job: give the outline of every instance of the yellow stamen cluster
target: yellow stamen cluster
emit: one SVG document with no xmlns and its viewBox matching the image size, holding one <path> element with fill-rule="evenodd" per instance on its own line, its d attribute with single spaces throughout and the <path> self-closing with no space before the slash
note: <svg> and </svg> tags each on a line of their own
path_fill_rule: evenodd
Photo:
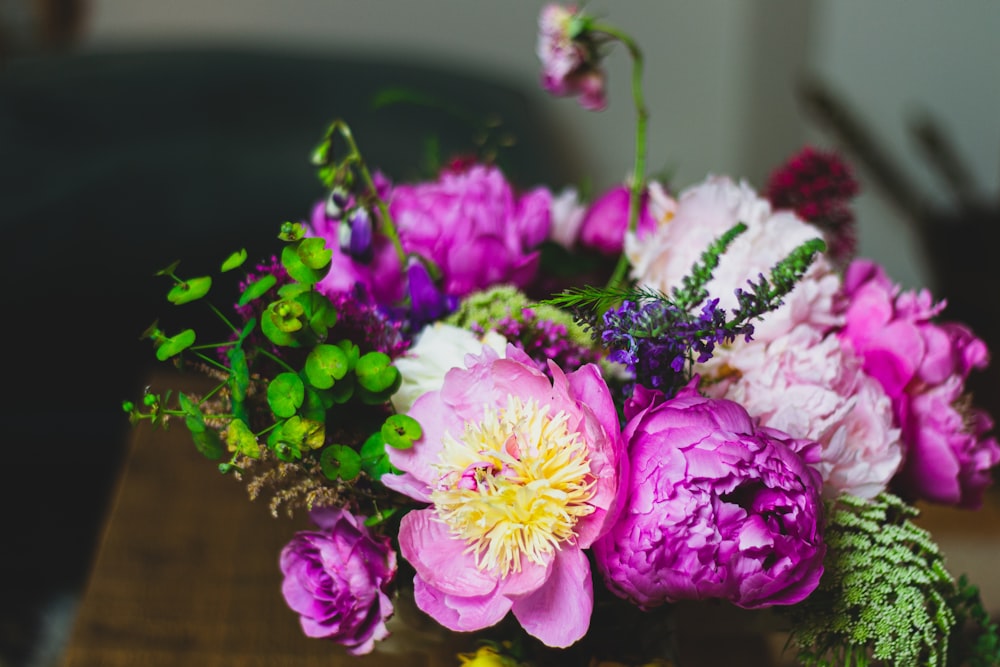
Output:
<svg viewBox="0 0 1000 667">
<path fill-rule="evenodd" d="M 595 510 L 589 503 L 594 493 L 594 479 L 590 472 L 586 445 L 577 433 L 567 428 L 568 414 L 561 412 L 549 418 L 547 408 L 511 395 L 505 409 L 487 409 L 480 423 L 468 423 L 460 439 L 445 435 L 439 463 L 440 485 L 431 495 L 438 517 L 450 527 L 453 535 L 468 542 L 467 553 L 474 553 L 478 567 L 483 570 L 499 569 L 501 576 L 521 570 L 521 557 L 542 565 L 562 543 L 575 537 L 575 526 L 578 520 Z"/>
</svg>

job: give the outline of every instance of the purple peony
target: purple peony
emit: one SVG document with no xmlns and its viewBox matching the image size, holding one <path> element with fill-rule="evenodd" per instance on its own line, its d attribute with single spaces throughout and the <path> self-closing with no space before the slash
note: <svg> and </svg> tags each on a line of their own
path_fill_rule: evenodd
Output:
<svg viewBox="0 0 1000 667">
<path fill-rule="evenodd" d="M 796 603 L 807 597 L 818 584 L 823 571 L 821 478 L 810 464 L 818 460 L 819 446 L 811 441 L 794 439 L 777 430 L 756 428 L 749 414 L 735 401 L 702 397 L 690 384 L 674 398 L 666 401 L 661 393 L 639 386 L 625 408 L 625 431 L 630 465 L 628 497 L 617 523 L 593 546 L 597 564 L 610 590 L 645 609 L 684 599 L 725 599 L 745 609 Z"/>
<path fill-rule="evenodd" d="M 327 638 L 344 645 L 352 655 L 370 653 L 376 641 L 389 636 L 384 622 L 393 614 L 393 607 L 386 590 L 396 574 L 396 556 L 387 538 L 374 537 L 363 524 L 361 519 L 342 509 L 325 508 L 312 510 L 311 517 L 320 530 L 298 532 L 281 552 L 280 566 L 284 576 L 282 592 L 289 607 L 299 615 L 303 631 L 308 637 Z"/>
<path fill-rule="evenodd" d="M 934 304 L 928 291 L 901 292 L 880 266 L 866 260 L 857 260 L 848 267 L 844 282 L 846 322 L 839 336 L 862 357 L 865 371 L 877 379 L 893 401 L 893 408 L 902 432 L 905 461 L 894 483 L 904 495 L 972 509 L 981 506 L 983 493 L 991 481 L 990 470 L 1000 461 L 1000 444 L 988 434 L 993 425 L 988 414 L 971 406 L 964 385 L 972 370 L 986 368 L 990 358 L 985 343 L 961 324 L 935 321 L 945 304 Z"/>
</svg>

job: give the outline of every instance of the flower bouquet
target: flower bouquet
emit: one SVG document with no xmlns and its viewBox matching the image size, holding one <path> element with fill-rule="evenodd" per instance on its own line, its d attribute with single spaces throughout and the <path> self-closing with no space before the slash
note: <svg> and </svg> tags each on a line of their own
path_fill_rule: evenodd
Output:
<svg viewBox="0 0 1000 667">
<path fill-rule="evenodd" d="M 964 324 L 941 320 L 943 305 L 925 292 L 901 291 L 877 264 L 856 257 L 850 201 L 858 189 L 848 167 L 835 154 L 808 148 L 777 169 L 763 191 L 718 175 L 682 190 L 646 175 L 641 51 L 627 34 L 572 7 L 548 5 L 540 15 L 538 47 L 545 88 L 597 111 L 606 105 L 602 59 L 620 43 L 633 59 L 636 118 L 635 171 L 620 185 L 587 202 L 574 189 L 516 188 L 497 165 L 481 157 L 456 159 L 429 182 L 396 183 L 368 165 L 347 124 L 333 121 L 312 156 L 324 189 L 307 219 L 279 225 L 280 249 L 247 271 L 229 312 L 211 305 L 224 327 L 214 339 L 188 328 L 170 334 L 157 323 L 145 331 L 159 359 L 202 372 L 218 382 L 206 393 L 149 393 L 124 406 L 134 422 L 185 423 L 198 449 L 278 512 L 307 511 L 315 528 L 294 534 L 279 556 L 284 598 L 307 636 L 332 640 L 356 656 L 376 650 L 397 630 L 403 608 L 474 644 L 451 658 L 455 665 L 664 665 L 676 661 L 675 605 L 708 600 L 773 616 L 789 633 L 788 651 L 804 664 L 998 665 L 998 635 L 973 586 L 949 573 L 932 537 L 912 522 L 918 501 L 977 508 L 1000 456 L 990 417 L 967 396 L 966 379 L 989 362 L 986 346 Z M 175 305 L 207 302 L 213 277 L 182 278 L 176 263 L 160 272 L 174 283 L 166 298 Z M 223 274 L 246 266 L 245 250 L 222 261 Z"/>
</svg>

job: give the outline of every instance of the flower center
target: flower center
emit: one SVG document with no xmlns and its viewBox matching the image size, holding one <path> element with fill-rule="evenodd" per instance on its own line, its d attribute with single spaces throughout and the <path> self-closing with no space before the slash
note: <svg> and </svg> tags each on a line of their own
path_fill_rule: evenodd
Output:
<svg viewBox="0 0 1000 667">
<path fill-rule="evenodd" d="M 468 542 L 467 553 L 474 553 L 480 570 L 499 568 L 502 576 L 521 571 L 521 557 L 542 565 L 561 543 L 574 538 L 576 521 L 595 510 L 589 503 L 594 494 L 594 479 L 590 472 L 585 443 L 567 428 L 568 414 L 561 412 L 549 418 L 547 408 L 511 396 L 505 409 L 487 408 L 481 422 L 467 424 L 460 440 L 445 434 L 438 468 L 440 475 L 438 487 L 431 495 L 437 514 L 451 529 L 452 534 Z"/>
</svg>

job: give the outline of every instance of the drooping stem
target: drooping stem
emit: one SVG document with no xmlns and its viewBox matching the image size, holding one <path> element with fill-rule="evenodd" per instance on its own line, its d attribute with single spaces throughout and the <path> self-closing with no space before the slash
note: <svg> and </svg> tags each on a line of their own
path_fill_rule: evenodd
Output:
<svg viewBox="0 0 1000 667">
<path fill-rule="evenodd" d="M 642 79 L 644 60 L 637 43 L 627 34 L 612 26 L 601 24 L 593 24 L 592 30 L 603 33 L 623 43 L 628 50 L 632 61 L 632 74 L 631 81 L 633 100 L 636 112 L 635 149 L 633 172 L 630 185 L 628 231 L 633 234 L 637 229 L 642 196 L 645 186 L 646 138 L 648 115 L 642 88 Z M 623 250 L 608 285 L 609 288 L 619 288 L 625 279 L 628 268 L 628 260 Z"/>
<path fill-rule="evenodd" d="M 379 209 L 382 219 L 384 233 L 389 237 L 401 266 L 405 268 L 406 264 L 406 254 L 401 242 L 398 232 L 385 201 L 379 196 L 371 174 L 355 142 L 350 129 L 344 121 L 338 119 L 330 129 L 336 129 L 347 144 L 351 155 L 365 184 Z"/>
</svg>

